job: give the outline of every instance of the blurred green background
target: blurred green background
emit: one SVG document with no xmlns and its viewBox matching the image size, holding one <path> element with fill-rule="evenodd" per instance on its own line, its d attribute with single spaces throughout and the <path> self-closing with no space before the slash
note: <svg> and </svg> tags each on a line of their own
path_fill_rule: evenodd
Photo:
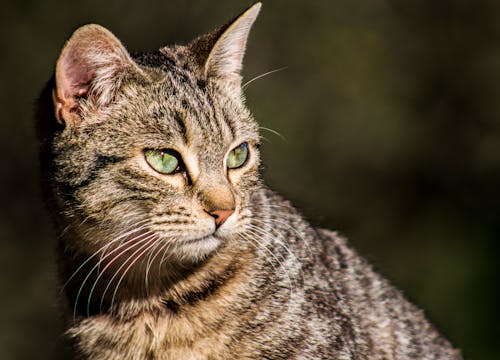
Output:
<svg viewBox="0 0 500 360">
<path fill-rule="evenodd" d="M 341 231 L 380 270 L 404 290 L 408 297 L 425 309 L 432 320 L 458 345 L 468 359 L 500 359 L 498 256 L 500 246 L 500 2 L 496 0 L 366 0 L 266 1 L 264 5 L 250 38 L 244 72 L 246 80 L 282 66 L 288 68 L 253 82 L 246 90 L 248 104 L 263 127 L 278 131 L 284 139 L 263 128 L 264 175 L 268 183 L 293 201 L 315 223 Z M 51 73 L 61 47 L 74 29 L 82 24 L 95 21 L 111 29 L 130 50 L 155 49 L 165 44 L 182 43 L 228 20 L 249 5 L 249 1 L 153 0 L 131 2 L 6 0 L 1 5 L 0 96 L 1 121 L 0 238 L 0 359 L 58 359 L 61 326 L 55 305 L 54 254 L 55 237 L 39 195 L 36 142 L 32 114 L 34 100 Z"/>
</svg>

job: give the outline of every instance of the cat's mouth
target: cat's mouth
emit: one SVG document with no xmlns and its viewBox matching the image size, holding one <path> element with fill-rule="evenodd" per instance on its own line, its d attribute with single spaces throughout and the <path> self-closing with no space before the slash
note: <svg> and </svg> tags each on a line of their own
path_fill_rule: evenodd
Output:
<svg viewBox="0 0 500 360">
<path fill-rule="evenodd" d="M 201 236 L 203 237 L 189 239 L 182 241 L 182 244 L 180 245 L 195 244 L 200 243 L 208 241 L 211 241 L 215 239 L 219 241 L 221 240 L 214 234 L 209 234 L 211 235 Z"/>
<path fill-rule="evenodd" d="M 183 259 L 187 259 L 198 260 L 205 258 L 214 252 L 222 244 L 222 239 L 214 234 L 211 234 L 201 237 L 181 240 L 177 242 L 174 251 L 177 255 Z"/>
</svg>

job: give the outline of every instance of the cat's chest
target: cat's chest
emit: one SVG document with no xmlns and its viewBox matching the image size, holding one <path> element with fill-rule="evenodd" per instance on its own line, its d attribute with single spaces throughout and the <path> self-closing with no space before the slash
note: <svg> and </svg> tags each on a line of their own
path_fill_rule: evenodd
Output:
<svg viewBox="0 0 500 360">
<path fill-rule="evenodd" d="M 78 346 L 90 359 L 160 359 L 164 360 L 177 359 L 221 359 L 230 358 L 230 346 L 232 334 L 230 321 L 224 324 L 218 324 L 214 321 L 207 321 L 206 316 L 165 314 L 161 316 L 143 315 L 129 321 L 119 323 L 104 316 L 83 322 L 77 327 L 69 331 L 75 335 Z"/>
<path fill-rule="evenodd" d="M 252 306 L 256 291 L 250 284 L 249 278 L 255 271 L 252 267 L 240 266 L 232 268 L 238 261 L 229 261 L 235 257 L 227 257 L 229 264 L 222 261 L 212 264 L 209 270 L 193 276 L 161 296 L 151 297 L 141 301 L 136 300 L 122 301 L 117 314 L 128 314 L 128 319 L 124 320 L 115 315 L 100 315 L 85 319 L 69 331 L 76 341 L 77 347 L 90 359 L 215 359 L 254 358 L 250 344 L 253 340 L 248 340 L 249 327 L 245 325 L 259 310 Z M 244 256 L 240 256 L 239 261 L 246 260 L 244 264 L 253 264 Z M 218 274 L 215 281 L 211 281 L 207 274 Z M 184 293 L 184 297 L 174 297 L 173 293 L 179 294 Z"/>
<path fill-rule="evenodd" d="M 101 315 L 86 319 L 70 330 L 76 341 L 78 347 L 92 359 L 215 359 L 232 359 L 236 350 L 239 358 L 245 358 L 242 352 L 237 349 L 234 341 L 242 332 L 242 321 L 248 308 L 241 300 L 240 296 L 246 289 L 238 273 L 211 295 L 190 304 L 171 306 L 161 300 L 149 301 L 136 316 L 125 321 L 109 315 Z M 132 304 L 122 311 L 128 314 Z"/>
</svg>

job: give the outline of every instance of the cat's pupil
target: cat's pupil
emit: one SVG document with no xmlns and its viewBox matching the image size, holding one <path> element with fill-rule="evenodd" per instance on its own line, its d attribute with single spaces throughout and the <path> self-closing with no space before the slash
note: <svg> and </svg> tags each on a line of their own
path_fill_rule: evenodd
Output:
<svg viewBox="0 0 500 360">
<path fill-rule="evenodd" d="M 166 149 L 158 150 L 160 149 L 149 149 L 144 151 L 146 161 L 153 169 L 160 173 L 165 174 L 172 174 L 178 172 L 180 169 L 181 160 L 179 154 L 172 150 Z"/>
<path fill-rule="evenodd" d="M 244 165 L 245 164 L 248 157 L 248 143 L 244 142 L 232 150 L 228 155 L 227 162 L 227 166 L 229 169 L 233 169 L 238 168 Z"/>
</svg>

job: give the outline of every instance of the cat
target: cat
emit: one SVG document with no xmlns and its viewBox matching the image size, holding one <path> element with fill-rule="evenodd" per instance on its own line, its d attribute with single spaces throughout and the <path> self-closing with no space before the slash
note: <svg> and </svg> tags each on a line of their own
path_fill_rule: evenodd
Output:
<svg viewBox="0 0 500 360">
<path fill-rule="evenodd" d="M 285 199 L 265 186 L 259 175 L 260 159 L 258 125 L 244 104 L 241 82 L 242 62 L 250 29 L 262 6 L 257 2 L 232 21 L 184 46 L 164 47 L 154 52 L 130 54 L 111 32 L 97 24 L 86 25 L 75 31 L 64 47 L 57 62 L 54 76 L 41 95 L 37 115 L 41 154 L 42 184 L 45 198 L 59 236 L 57 252 L 61 289 L 61 305 L 67 324 L 66 335 L 76 358 L 87 359 L 461 359 L 460 353 L 430 324 L 423 314 L 349 246 L 346 240 L 333 231 L 312 227 Z"/>
</svg>

